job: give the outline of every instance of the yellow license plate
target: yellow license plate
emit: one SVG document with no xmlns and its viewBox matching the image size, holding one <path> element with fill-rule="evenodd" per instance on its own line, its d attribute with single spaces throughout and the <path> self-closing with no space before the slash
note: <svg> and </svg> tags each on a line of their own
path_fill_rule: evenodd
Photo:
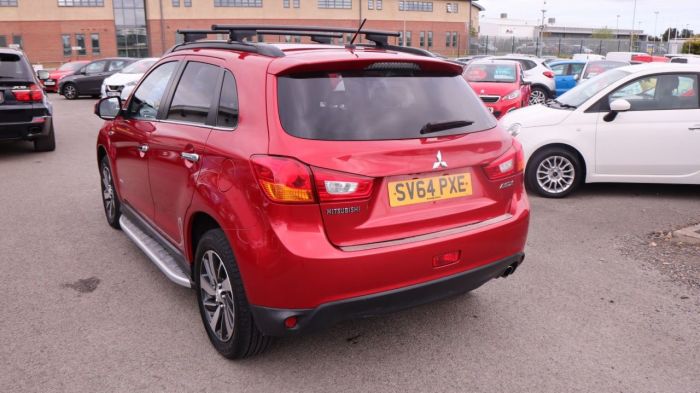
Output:
<svg viewBox="0 0 700 393">
<path fill-rule="evenodd" d="M 442 200 L 472 195 L 471 173 L 463 173 L 461 174 L 447 175 L 418 179 L 390 182 L 388 185 L 389 198 L 391 207 L 397 207 L 439 200 Z"/>
</svg>

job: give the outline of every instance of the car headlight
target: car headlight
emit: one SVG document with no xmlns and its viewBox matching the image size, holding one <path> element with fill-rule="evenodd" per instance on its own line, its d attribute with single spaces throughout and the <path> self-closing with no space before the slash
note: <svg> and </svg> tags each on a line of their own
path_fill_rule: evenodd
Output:
<svg viewBox="0 0 700 393">
<path fill-rule="evenodd" d="M 521 128 L 521 124 L 519 123 L 514 123 L 506 130 L 514 137 L 516 137 L 520 132 Z"/>
<path fill-rule="evenodd" d="M 505 100 L 512 100 L 517 98 L 520 97 L 520 90 L 515 90 L 504 97 Z"/>
</svg>

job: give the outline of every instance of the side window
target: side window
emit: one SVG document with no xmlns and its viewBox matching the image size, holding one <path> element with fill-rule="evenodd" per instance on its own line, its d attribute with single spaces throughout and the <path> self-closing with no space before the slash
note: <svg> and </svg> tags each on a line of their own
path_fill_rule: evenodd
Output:
<svg viewBox="0 0 700 393">
<path fill-rule="evenodd" d="M 108 70 L 109 71 L 117 71 L 123 69 L 127 64 L 128 63 L 124 60 L 112 60 L 109 65 Z"/>
<path fill-rule="evenodd" d="M 578 75 L 580 76 L 582 72 L 585 65 L 583 64 L 577 63 L 573 63 L 575 64 L 571 64 L 570 75 Z"/>
<path fill-rule="evenodd" d="M 99 62 L 94 62 L 87 65 L 85 69 L 86 70 L 86 74 L 93 74 L 103 72 L 105 67 L 106 63 L 105 61 L 97 61 Z"/>
<path fill-rule="evenodd" d="M 559 64 L 550 67 L 554 74 L 558 76 L 566 75 L 567 64 Z"/>
<path fill-rule="evenodd" d="M 237 90 L 235 79 L 229 71 L 225 72 L 218 109 L 217 120 L 217 126 L 225 128 L 235 128 L 238 122 L 239 108 Z"/>
<path fill-rule="evenodd" d="M 147 120 L 153 120 L 156 118 L 160 104 L 171 77 L 177 68 L 178 62 L 174 61 L 162 64 L 155 69 L 146 77 L 133 95 L 129 105 L 128 112 L 129 116 L 133 118 Z"/>
<path fill-rule="evenodd" d="M 618 99 L 624 99 L 630 102 L 632 111 L 664 110 L 685 109 L 700 109 L 700 104 L 698 98 L 698 79 L 697 75 L 666 74 L 646 77 L 631 82 L 610 94 L 608 98 L 608 103 Z"/>
<path fill-rule="evenodd" d="M 196 62 L 189 62 L 184 71 L 176 89 L 166 119 L 171 120 L 205 124 L 208 116 L 209 110 L 213 103 L 213 99 L 221 69 L 219 67 L 208 64 Z"/>
</svg>

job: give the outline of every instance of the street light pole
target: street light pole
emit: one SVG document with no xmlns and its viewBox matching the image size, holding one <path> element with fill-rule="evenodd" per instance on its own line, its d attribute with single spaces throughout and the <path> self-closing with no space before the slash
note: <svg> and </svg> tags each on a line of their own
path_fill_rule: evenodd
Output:
<svg viewBox="0 0 700 393">
<path fill-rule="evenodd" d="M 616 17 L 616 39 L 619 39 L 619 19 L 621 15 L 618 14 Z"/>
<path fill-rule="evenodd" d="M 637 0 L 634 0 L 633 14 L 632 25 L 632 30 L 630 34 L 630 51 L 632 51 L 632 47 L 633 43 L 634 33 L 636 22 L 636 10 Z"/>
<path fill-rule="evenodd" d="M 537 56 L 541 56 L 543 52 L 544 45 L 543 38 L 544 40 L 545 19 L 546 10 L 545 8 L 547 3 L 546 0 L 545 0 L 543 5 L 543 9 L 541 10 L 542 14 L 542 21 L 540 33 L 540 38 L 541 48 L 536 48 L 539 50 L 535 51 L 540 53 L 536 53 Z"/>
<path fill-rule="evenodd" d="M 654 40 L 656 43 L 657 39 L 657 26 L 659 11 L 655 11 L 655 16 L 654 33 Z"/>
</svg>

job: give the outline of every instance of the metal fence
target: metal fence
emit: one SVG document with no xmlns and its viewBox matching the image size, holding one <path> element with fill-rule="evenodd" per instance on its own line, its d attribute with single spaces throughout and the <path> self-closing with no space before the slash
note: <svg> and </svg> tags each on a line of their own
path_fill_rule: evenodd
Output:
<svg viewBox="0 0 700 393">
<path fill-rule="evenodd" d="M 470 54 L 489 55 L 501 55 L 514 53 L 544 56 L 554 56 L 562 58 L 569 58 L 578 53 L 587 54 L 597 54 L 604 55 L 609 52 L 628 51 L 643 52 L 658 55 L 663 55 L 669 52 L 669 43 L 634 40 L 630 46 L 630 39 L 601 39 L 587 38 L 583 39 L 575 38 L 546 37 L 542 39 L 534 38 L 500 37 L 494 36 L 480 36 L 471 40 Z"/>
</svg>

